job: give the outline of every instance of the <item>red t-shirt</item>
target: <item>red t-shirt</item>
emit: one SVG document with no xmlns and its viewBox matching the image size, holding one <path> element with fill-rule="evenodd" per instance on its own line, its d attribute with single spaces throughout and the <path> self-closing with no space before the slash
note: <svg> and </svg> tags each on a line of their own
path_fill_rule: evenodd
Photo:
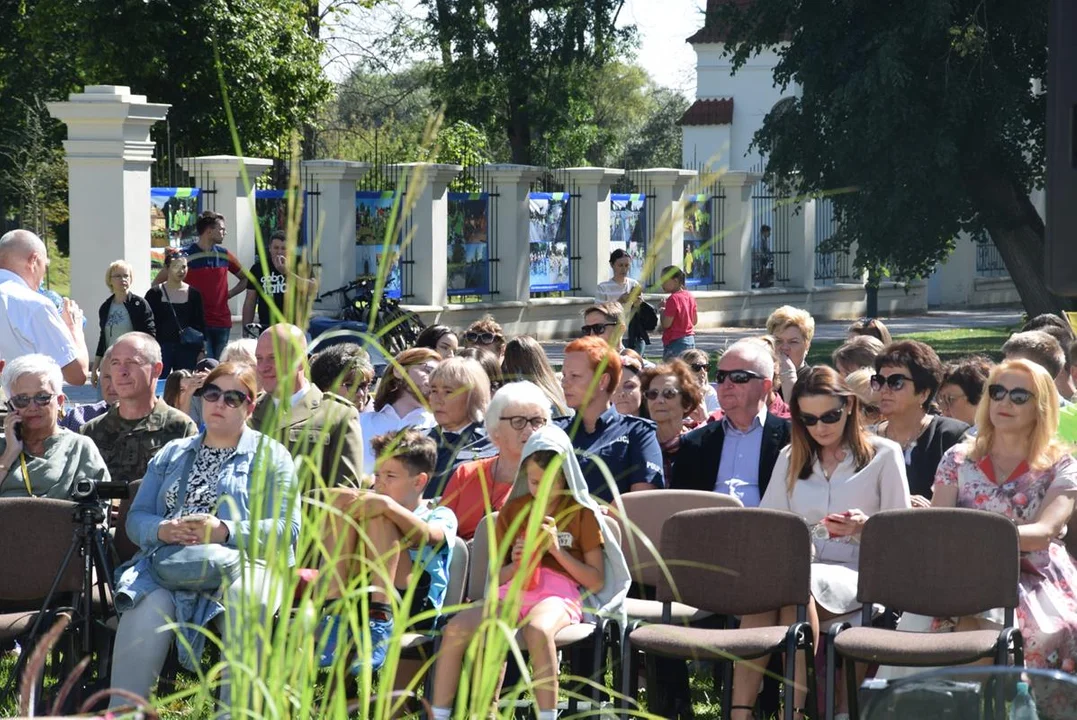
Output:
<svg viewBox="0 0 1077 720">
<path fill-rule="evenodd" d="M 494 485 L 493 468 L 498 456 L 462 464 L 455 470 L 445 488 L 440 505 L 451 509 L 458 519 L 457 534 L 461 539 L 468 540 L 472 539 L 478 524 L 482 517 L 490 511 L 499 511 L 513 488 L 510 484 Z M 487 496 L 491 507 L 486 508 Z"/>
<path fill-rule="evenodd" d="M 662 344 L 668 344 L 675 340 L 695 334 L 692 319 L 696 312 L 696 301 L 691 293 L 683 288 L 671 294 L 665 302 L 664 315 L 673 319 L 672 324 L 662 332 Z"/>
<path fill-rule="evenodd" d="M 188 271 L 185 281 L 200 292 L 202 297 L 205 325 L 211 328 L 230 328 L 232 324 L 231 310 L 228 305 L 228 274 L 232 273 L 242 276 L 242 269 L 236 257 L 222 245 L 215 245 L 210 252 L 203 251 L 197 242 L 186 246 L 181 250 L 188 259 Z"/>
</svg>

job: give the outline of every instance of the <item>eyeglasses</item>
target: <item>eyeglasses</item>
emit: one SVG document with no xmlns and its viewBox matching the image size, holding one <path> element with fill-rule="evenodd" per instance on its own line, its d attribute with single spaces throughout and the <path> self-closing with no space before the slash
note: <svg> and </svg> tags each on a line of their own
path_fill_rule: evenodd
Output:
<svg viewBox="0 0 1077 720">
<path fill-rule="evenodd" d="M 748 370 L 718 370 L 715 375 L 716 384 L 722 385 L 728 377 L 734 384 L 746 384 L 752 380 L 759 379 L 764 379 L 763 376 Z"/>
<path fill-rule="evenodd" d="M 940 409 L 947 409 L 955 404 L 960 399 L 964 399 L 966 395 L 939 395 L 937 399 Z"/>
<path fill-rule="evenodd" d="M 1014 405 L 1023 405 L 1036 396 L 1030 391 L 1023 388 L 1015 388 L 1009 389 L 1002 385 L 997 384 L 993 384 L 988 387 L 988 393 L 991 400 L 1000 402 L 1008 396 Z"/>
<path fill-rule="evenodd" d="M 232 409 L 237 408 L 246 403 L 250 402 L 250 397 L 248 393 L 238 390 L 224 390 L 213 384 L 209 384 L 202 387 L 201 396 L 204 402 L 211 403 L 215 403 L 223 398 L 225 404 Z"/>
<path fill-rule="evenodd" d="M 546 418 L 541 416 L 527 417 L 529 416 L 502 416 L 499 420 L 508 422 L 513 429 L 518 431 L 522 430 L 529 425 L 533 430 L 537 430 L 543 427 L 547 424 Z"/>
<path fill-rule="evenodd" d="M 698 373 L 706 371 L 708 368 L 708 363 L 692 363 L 688 365 L 692 370 Z"/>
<path fill-rule="evenodd" d="M 669 400 L 678 397 L 681 393 L 680 389 L 666 388 L 661 390 L 653 389 L 647 390 L 644 394 L 649 401 L 654 401 L 661 395 L 664 399 Z"/>
<path fill-rule="evenodd" d="M 475 343 L 487 345 L 492 344 L 498 339 L 496 334 L 489 332 L 483 332 L 467 331 L 464 336 L 467 343 Z"/>
<path fill-rule="evenodd" d="M 812 427 L 821 422 L 827 425 L 832 425 L 838 423 L 842 418 L 846 410 L 845 405 L 834 410 L 829 411 L 819 416 L 808 414 L 800 414 L 801 423 L 808 427 Z"/>
<path fill-rule="evenodd" d="M 13 396 L 9 398 L 9 405 L 14 408 L 19 410 L 26 409 L 32 402 L 38 407 L 47 407 L 56 395 L 44 392 L 33 395 L 22 394 Z"/>
<path fill-rule="evenodd" d="M 878 392 L 887 386 L 894 391 L 900 391 L 903 389 L 905 382 L 913 382 L 913 378 L 899 374 L 894 374 L 887 376 L 877 374 L 872 376 L 871 381 L 871 386 L 874 391 Z"/>
<path fill-rule="evenodd" d="M 583 325 L 581 329 L 582 336 L 600 335 L 604 333 L 606 328 L 617 325 L 615 322 L 609 322 L 605 323 L 598 323 L 590 325 Z"/>
</svg>

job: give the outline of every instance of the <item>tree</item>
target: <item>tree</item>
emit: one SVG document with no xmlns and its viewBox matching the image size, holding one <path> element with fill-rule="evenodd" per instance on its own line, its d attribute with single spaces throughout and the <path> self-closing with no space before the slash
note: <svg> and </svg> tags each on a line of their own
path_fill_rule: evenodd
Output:
<svg viewBox="0 0 1077 720">
<path fill-rule="evenodd" d="M 1043 279 L 1044 225 L 1028 196 L 1044 179 L 1045 99 L 1032 82 L 1046 73 L 1047 4 L 1004 0 L 989 4 L 974 0 L 908 0 L 898 3 L 825 2 L 821 0 L 756 0 L 750 3 L 711 0 L 708 22 L 727 28 L 728 46 L 738 66 L 763 48 L 778 47 L 777 81 L 783 88 L 799 87 L 802 92 L 769 112 L 754 142 L 768 160 L 767 174 L 783 189 L 809 193 L 832 192 L 839 228 L 833 244 L 846 249 L 857 242 L 860 267 L 886 267 L 897 278 L 925 277 L 948 255 L 960 230 L 980 238 L 986 232 L 998 247 L 1028 313 L 1057 312 L 1065 303 L 1048 290 Z"/>
</svg>

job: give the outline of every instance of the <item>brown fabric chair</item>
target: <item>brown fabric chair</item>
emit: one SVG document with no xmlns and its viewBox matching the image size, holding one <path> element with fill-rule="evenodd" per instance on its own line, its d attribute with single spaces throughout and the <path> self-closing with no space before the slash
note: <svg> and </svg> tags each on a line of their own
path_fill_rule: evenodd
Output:
<svg viewBox="0 0 1077 720">
<path fill-rule="evenodd" d="M 1022 639 L 1013 619 L 1018 602 L 1019 564 L 1019 540 L 1016 526 L 1006 517 L 978 510 L 933 508 L 883 511 L 871 517 L 862 530 L 857 598 L 863 605 L 863 627 L 850 627 L 844 624 L 831 628 L 827 650 L 826 711 L 829 720 L 834 712 L 834 676 L 837 659 L 899 666 L 922 667 L 964 664 L 991 657 L 999 665 L 1023 663 Z M 965 617 L 1000 607 L 1006 610 L 1003 630 L 992 630 L 946 633 L 916 633 L 870 627 L 873 603 L 881 604 L 892 610 L 934 617 Z M 857 717 L 857 692 L 854 662 L 845 662 L 851 717 Z"/>
<path fill-rule="evenodd" d="M 141 484 L 141 480 L 135 480 L 128 484 L 129 496 L 121 501 L 118 508 L 113 543 L 120 564 L 126 563 L 134 557 L 140 549 L 129 537 L 126 530 L 126 522 L 128 514 Z"/>
<path fill-rule="evenodd" d="M 669 572 L 658 575 L 657 600 L 665 606 L 663 623 L 640 626 L 627 635 L 624 649 L 622 690 L 625 698 L 635 697 L 634 682 L 637 674 L 634 649 L 672 658 L 726 661 L 754 659 L 774 653 L 784 653 L 787 659 L 784 688 L 785 719 L 791 720 L 793 713 L 792 689 L 795 663 L 791 662 L 797 651 L 804 651 L 809 675 L 808 688 L 814 687 L 812 631 L 805 617 L 810 594 L 811 542 L 807 526 L 800 517 L 790 513 L 759 509 L 711 508 L 679 512 L 670 517 L 662 528 L 660 550 Z M 687 627 L 672 623 L 672 603 L 681 602 L 715 614 L 733 616 L 754 614 L 792 605 L 797 606 L 797 622 L 790 626 L 743 629 L 708 629 Z M 723 662 L 722 708 L 732 706 L 732 662 Z M 762 536 L 767 542 L 755 541 Z"/>
</svg>

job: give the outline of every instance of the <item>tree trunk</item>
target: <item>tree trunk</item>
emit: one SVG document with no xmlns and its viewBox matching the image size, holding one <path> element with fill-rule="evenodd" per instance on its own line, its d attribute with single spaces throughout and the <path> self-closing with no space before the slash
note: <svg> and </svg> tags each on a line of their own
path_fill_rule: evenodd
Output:
<svg viewBox="0 0 1077 720">
<path fill-rule="evenodd" d="M 505 129 L 511 150 L 512 162 L 516 164 L 531 164 L 530 91 L 533 81 L 530 75 L 530 56 L 532 43 L 530 12 L 526 4 L 513 0 L 500 0 L 497 5 L 498 10 L 497 43 L 498 65 L 506 80 L 507 120 Z"/>
<path fill-rule="evenodd" d="M 978 168 L 977 173 L 969 175 L 966 184 L 974 204 L 983 219 L 985 225 L 1005 264 L 1027 314 L 1032 317 L 1042 313 L 1061 313 L 1070 303 L 1049 291 L 1045 279 L 1045 225 L 1026 193 L 1000 168 Z"/>
</svg>

